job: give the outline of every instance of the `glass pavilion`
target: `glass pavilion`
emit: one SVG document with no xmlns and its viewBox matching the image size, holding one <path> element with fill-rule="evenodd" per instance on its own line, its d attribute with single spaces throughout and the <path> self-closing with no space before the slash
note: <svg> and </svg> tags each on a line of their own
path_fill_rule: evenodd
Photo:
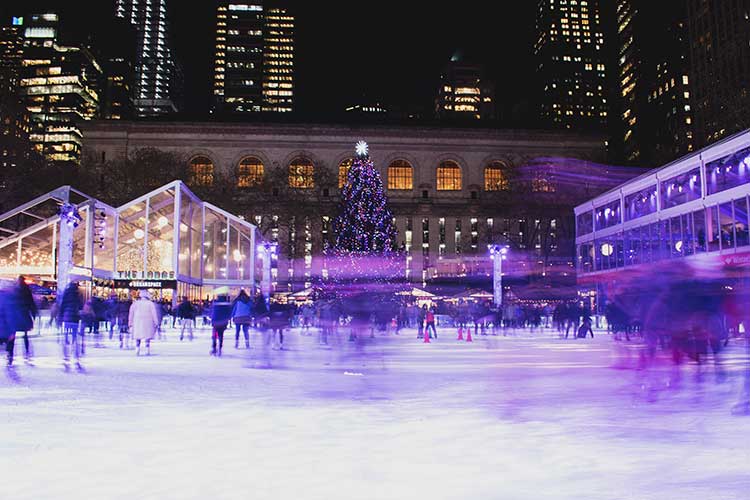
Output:
<svg viewBox="0 0 750 500">
<path fill-rule="evenodd" d="M 60 245 L 60 224 L 67 224 L 60 215 L 60 207 L 68 203 L 76 207 L 79 218 L 72 230 L 73 247 L 70 278 L 87 283 L 91 293 L 104 294 L 113 291 L 124 292 L 128 289 L 149 288 L 160 298 L 187 296 L 194 300 L 210 296 L 211 291 L 219 287 L 254 289 L 257 277 L 255 251 L 256 227 L 240 218 L 198 198 L 180 181 L 174 181 L 115 209 L 68 186 L 59 188 L 0 216 L 0 278 L 13 278 L 22 275 L 43 283 L 55 283 L 62 268 L 58 258 Z"/>
</svg>

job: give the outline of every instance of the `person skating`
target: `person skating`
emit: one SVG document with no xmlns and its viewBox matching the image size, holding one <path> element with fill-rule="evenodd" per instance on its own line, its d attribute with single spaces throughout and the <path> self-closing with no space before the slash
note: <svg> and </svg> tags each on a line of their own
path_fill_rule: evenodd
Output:
<svg viewBox="0 0 750 500">
<path fill-rule="evenodd" d="M 278 332 L 278 349 L 283 350 L 284 333 L 283 332 L 285 327 L 289 326 L 290 313 L 290 309 L 281 303 L 273 302 L 270 307 L 269 318 L 270 316 L 269 326 L 274 337 L 275 337 Z"/>
<path fill-rule="evenodd" d="M 14 356 L 14 345 L 16 333 L 13 326 L 12 315 L 12 290 L 0 290 L 0 344 L 5 344 L 7 355 L 7 365 L 10 370 L 12 368 Z"/>
<path fill-rule="evenodd" d="M 218 295 L 212 305 L 211 312 L 212 334 L 212 344 L 211 355 L 221 356 L 223 346 L 224 334 L 230 320 L 232 311 L 232 306 L 227 295 Z M 218 350 L 217 347 L 217 339 L 218 341 Z"/>
<path fill-rule="evenodd" d="M 424 335 L 430 335 L 430 338 L 436 338 L 437 340 L 437 335 L 435 323 L 435 313 L 434 308 L 426 309 L 425 318 L 425 322 Z M 430 333 L 430 328 L 432 329 L 432 333 Z"/>
<path fill-rule="evenodd" d="M 14 329 L 14 332 L 23 332 L 24 352 L 24 357 L 28 363 L 31 359 L 31 353 L 28 332 L 33 329 L 34 320 L 38 315 L 38 310 L 29 286 L 25 281 L 24 277 L 20 276 L 18 279 L 16 287 L 13 291 L 13 305 L 15 310 L 11 312 L 13 316 L 15 324 L 11 325 Z"/>
<path fill-rule="evenodd" d="M 189 339 L 192 341 L 194 337 L 193 332 L 196 315 L 196 309 L 188 299 L 187 297 L 183 297 L 181 302 L 176 309 L 176 315 L 180 320 L 180 340 L 181 342 L 184 338 L 186 328 L 189 334 Z"/>
<path fill-rule="evenodd" d="M 72 281 L 65 289 L 61 298 L 60 305 L 58 312 L 58 324 L 62 325 L 63 331 L 63 361 L 67 371 L 69 360 L 69 346 L 72 342 L 77 365 L 80 369 L 80 357 L 84 352 L 83 330 L 80 325 L 81 317 L 80 313 L 83 306 L 83 300 L 79 291 L 77 281 Z"/>
<path fill-rule="evenodd" d="M 427 310 L 427 305 L 423 303 L 423 306 L 418 309 L 417 320 L 417 328 L 418 332 L 417 334 L 417 338 L 423 338 L 424 327 Z"/>
<path fill-rule="evenodd" d="M 235 325 L 236 332 L 235 339 L 235 349 L 239 348 L 239 341 L 240 329 L 243 333 L 245 342 L 245 346 L 248 350 L 250 348 L 249 339 L 249 328 L 252 321 L 253 305 L 249 296 L 243 289 L 239 293 L 232 306 L 232 310 L 231 314 L 232 320 Z"/>
<path fill-rule="evenodd" d="M 129 329 L 136 341 L 136 355 L 140 355 L 141 351 L 141 341 L 145 339 L 146 350 L 146 354 L 150 356 L 150 342 L 156 335 L 160 322 L 160 317 L 155 303 L 151 301 L 151 296 L 148 290 L 141 290 L 139 294 L 139 299 L 134 302 L 130 308 L 128 321 Z"/>
<path fill-rule="evenodd" d="M 116 314 L 117 318 L 119 340 L 120 344 L 119 345 L 120 349 L 130 349 L 129 339 L 131 335 L 128 323 L 130 309 L 132 305 L 132 301 L 129 296 L 126 300 L 118 301 Z"/>
</svg>

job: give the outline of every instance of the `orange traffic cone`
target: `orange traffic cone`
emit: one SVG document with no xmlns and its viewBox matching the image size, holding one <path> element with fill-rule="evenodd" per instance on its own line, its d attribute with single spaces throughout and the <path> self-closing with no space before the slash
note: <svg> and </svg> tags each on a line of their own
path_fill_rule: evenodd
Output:
<svg viewBox="0 0 750 500">
<path fill-rule="evenodd" d="M 430 335 L 426 329 L 424 332 L 424 343 L 430 343 Z"/>
<path fill-rule="evenodd" d="M 458 331 L 458 335 L 457 340 L 464 340 L 463 335 L 462 327 L 459 326 Z"/>
<path fill-rule="evenodd" d="M 472 336 L 471 333 L 471 327 L 468 327 L 467 330 L 466 342 L 473 342 Z"/>
</svg>

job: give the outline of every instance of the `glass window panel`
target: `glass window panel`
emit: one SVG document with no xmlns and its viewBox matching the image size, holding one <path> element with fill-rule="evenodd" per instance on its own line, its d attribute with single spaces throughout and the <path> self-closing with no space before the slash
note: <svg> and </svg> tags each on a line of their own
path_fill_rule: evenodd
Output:
<svg viewBox="0 0 750 500">
<path fill-rule="evenodd" d="M 174 243 L 175 193 L 173 188 L 152 196 L 149 200 L 148 233 L 146 271 L 156 273 L 175 272 L 173 261 Z"/>
<path fill-rule="evenodd" d="M 0 249 L 0 268 L 4 270 L 4 274 L 10 275 L 12 276 L 18 274 L 17 269 L 18 247 L 17 242 L 12 242 Z"/>
<path fill-rule="evenodd" d="M 750 236 L 748 230 L 748 209 L 747 198 L 743 198 L 734 201 L 734 210 L 735 228 L 736 246 L 738 247 L 750 245 Z"/>
<path fill-rule="evenodd" d="M 720 223 L 722 247 L 723 250 L 734 249 L 734 230 L 735 224 L 733 214 L 733 203 L 731 202 L 720 204 L 719 209 Z"/>
<path fill-rule="evenodd" d="M 661 242 L 662 235 L 661 230 L 663 225 L 659 222 L 655 222 L 650 225 L 650 239 L 651 255 L 652 263 L 663 259 L 662 250 L 662 240 Z"/>
<path fill-rule="evenodd" d="M 640 263 L 650 263 L 653 259 L 653 252 L 651 242 L 650 231 L 650 227 L 651 226 L 647 225 L 640 228 L 640 240 L 641 248 Z"/>
<path fill-rule="evenodd" d="M 179 274 L 187 276 L 199 277 L 199 269 L 197 274 L 193 274 L 193 270 L 194 254 L 200 254 L 200 242 L 196 245 L 194 234 L 196 230 L 200 231 L 200 219 L 199 214 L 200 210 L 200 206 L 193 201 L 187 194 L 183 194 L 181 198 L 180 223 L 180 235 L 178 259 L 179 267 Z M 198 226 L 196 229 L 196 222 Z"/>
<path fill-rule="evenodd" d="M 726 190 L 750 182 L 750 148 L 746 148 L 731 155 L 710 162 L 706 164 L 706 181 L 708 194 L 712 194 Z"/>
<path fill-rule="evenodd" d="M 73 230 L 73 265 L 81 267 L 87 267 L 86 258 L 86 230 L 87 220 L 89 216 L 89 211 L 87 207 L 83 209 L 79 209 L 79 213 L 82 219 L 78 227 Z"/>
<path fill-rule="evenodd" d="M 55 234 L 55 224 L 51 224 L 24 237 L 21 242 L 20 265 L 25 268 L 32 268 L 37 270 L 41 274 L 54 274 L 54 268 L 53 241 Z M 16 265 L 15 258 L 17 246 L 17 242 L 13 242 L 4 249 L 3 256 L 6 259 L 12 256 L 12 267 Z M 1 268 L 6 266 L 0 263 Z M 13 272 L 9 274 L 21 274 Z"/>
<path fill-rule="evenodd" d="M 616 264 L 617 268 L 622 268 L 624 265 L 624 245 L 623 236 L 619 235 L 614 241 L 615 250 Z M 613 261 L 613 268 L 615 264 Z"/>
<path fill-rule="evenodd" d="M 683 246 L 682 251 L 684 255 L 692 255 L 694 252 L 694 248 L 695 240 L 693 232 L 693 213 L 683 215 L 681 218 L 682 226 L 682 236 Z"/>
<path fill-rule="evenodd" d="M 413 190 L 413 168 L 406 160 L 397 160 L 392 162 L 388 168 L 388 190 Z"/>
<path fill-rule="evenodd" d="M 257 187 L 263 182 L 264 170 L 263 162 L 258 157 L 245 157 L 239 164 L 237 168 L 237 186 L 241 188 L 246 188 Z"/>
<path fill-rule="evenodd" d="M 626 249 L 625 266 L 641 264 L 642 250 L 640 228 L 630 229 L 626 234 Z"/>
<path fill-rule="evenodd" d="M 486 166 L 484 171 L 485 191 L 504 191 L 509 189 L 509 182 L 506 174 L 507 170 L 507 166 L 501 162 L 492 162 L 490 165 Z"/>
<path fill-rule="evenodd" d="M 656 212 L 656 192 L 656 186 L 651 186 L 651 187 L 629 195 L 625 197 L 625 220 L 628 221 Z"/>
<path fill-rule="evenodd" d="M 350 158 L 343 161 L 339 164 L 338 177 L 338 188 L 341 189 L 343 188 L 347 181 L 349 171 L 353 163 L 353 159 Z"/>
<path fill-rule="evenodd" d="M 452 191 L 461 190 L 462 188 L 461 168 L 458 164 L 452 161 L 446 161 L 441 163 L 437 170 L 437 190 L 442 191 Z"/>
<path fill-rule="evenodd" d="M 662 210 L 683 204 L 701 197 L 700 167 L 697 167 L 686 173 L 661 181 L 660 188 L 662 206 Z"/>
<path fill-rule="evenodd" d="M 585 243 L 580 245 L 579 246 L 579 255 L 578 253 L 579 270 L 584 273 L 593 271 L 594 249 L 592 243 Z"/>
<path fill-rule="evenodd" d="M 288 176 L 289 187 L 299 189 L 310 189 L 314 187 L 314 166 L 312 160 L 305 158 L 297 158 L 290 163 L 289 168 L 289 178 Z"/>
<path fill-rule="evenodd" d="M 707 210 L 706 233 L 708 238 L 707 243 L 707 247 L 708 251 L 718 251 L 720 248 L 720 227 L 718 223 L 718 206 L 708 207 Z"/>
<path fill-rule="evenodd" d="M 205 261 L 204 270 L 204 279 L 226 279 L 228 274 L 227 263 L 227 254 L 226 239 L 228 227 L 226 217 L 206 207 L 205 214 L 206 221 L 204 235 L 204 257 Z"/>
<path fill-rule="evenodd" d="M 661 221 L 660 233 L 661 235 L 661 255 L 662 259 L 669 259 L 673 257 L 672 246 L 672 237 L 669 220 Z"/>
<path fill-rule="evenodd" d="M 595 226 L 597 230 L 599 230 L 614 226 L 622 222 L 620 206 L 620 200 L 616 200 L 595 209 Z"/>
<path fill-rule="evenodd" d="M 190 231 L 191 250 L 190 259 L 190 273 L 193 278 L 202 278 L 201 271 L 201 261 L 203 253 L 202 239 L 203 237 L 203 211 L 201 206 L 197 203 L 191 202 L 191 207 L 192 213 Z"/>
<path fill-rule="evenodd" d="M 240 241 L 240 234 L 236 226 L 232 223 L 229 224 L 229 241 L 228 264 L 228 279 L 236 280 L 240 279 L 240 270 L 242 267 L 242 263 L 245 257 L 242 252 Z"/>
<path fill-rule="evenodd" d="M 114 243 L 115 221 L 116 217 L 115 213 L 101 208 L 97 208 L 94 213 L 93 242 L 93 249 L 94 253 L 93 260 L 93 268 L 106 271 L 114 271 Z"/>
<path fill-rule="evenodd" d="M 694 249 L 696 253 L 705 252 L 707 240 L 706 237 L 706 210 L 701 209 L 692 213 L 694 238 Z"/>
<path fill-rule="evenodd" d="M 117 261 L 117 271 L 135 271 L 142 272 L 144 269 L 143 263 L 146 223 L 145 212 L 146 206 L 146 202 L 139 202 L 122 211 L 119 215 Z"/>
<path fill-rule="evenodd" d="M 206 156 L 197 156 L 189 161 L 189 184 L 197 186 L 209 186 L 213 184 L 214 180 L 214 166 L 212 161 Z"/>
<path fill-rule="evenodd" d="M 683 257 L 683 248 L 684 242 L 682 237 L 681 222 L 681 217 L 677 216 L 670 219 L 670 229 L 671 233 L 670 250 L 672 258 Z"/>
<path fill-rule="evenodd" d="M 578 215 L 576 219 L 577 236 L 589 234 L 593 231 L 593 211 L 588 211 Z"/>
</svg>

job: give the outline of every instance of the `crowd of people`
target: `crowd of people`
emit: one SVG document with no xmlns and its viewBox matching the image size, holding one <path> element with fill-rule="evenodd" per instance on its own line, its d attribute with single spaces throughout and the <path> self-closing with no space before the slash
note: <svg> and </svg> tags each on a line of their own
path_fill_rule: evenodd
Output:
<svg viewBox="0 0 750 500">
<path fill-rule="evenodd" d="M 183 296 L 173 308 L 171 301 L 155 301 L 147 290 L 141 290 L 134 301 L 130 295 L 120 299 L 113 293 L 107 300 L 94 296 L 84 301 L 77 282 L 71 282 L 51 305 L 49 326 L 57 331 L 65 367 L 73 360 L 80 368 L 80 358 L 86 354 L 86 337 L 98 343 L 108 335 L 109 340 L 118 339 L 120 349 L 134 349 L 136 355 L 151 355 L 152 339 L 165 336 L 165 327 L 170 325 L 179 332 L 179 340 L 194 341 L 197 328 L 208 327 L 211 331 L 210 355 L 218 357 L 222 355 L 226 330 L 234 328 L 234 348 L 250 348 L 251 331 L 261 331 L 262 348 L 284 350 L 285 329 L 298 328 L 301 336 L 317 334 L 320 345 L 327 345 L 332 338 L 338 339 L 339 332 L 346 331 L 350 342 L 373 337 L 377 331 L 399 335 L 403 329 L 415 329 L 417 338 L 438 338 L 438 332 L 458 331 L 476 335 L 506 334 L 509 329 L 524 328 L 533 331 L 539 327 L 556 328 L 561 338 L 594 338 L 591 311 L 577 301 L 561 302 L 554 307 L 508 303 L 499 309 L 478 301 L 459 299 L 455 302 L 419 303 L 413 300 L 367 294 L 345 297 L 323 296 L 301 305 L 266 300 L 259 292 L 251 295 L 242 289 L 234 298 L 222 293 L 211 300 L 193 301 Z M 670 351 L 676 364 L 686 355 L 699 362 L 711 351 L 715 356 L 728 341 L 730 332 L 739 333 L 741 311 L 715 293 L 697 285 L 690 288 L 672 290 L 635 305 L 616 298 L 610 299 L 605 308 L 606 323 L 615 340 L 639 340 L 651 356 L 658 347 Z M 22 337 L 24 357 L 28 362 L 33 354 L 28 336 L 40 314 L 28 283 L 22 278 L 0 290 L 0 343 L 5 344 L 9 364 L 13 363 L 16 338 Z"/>
</svg>

